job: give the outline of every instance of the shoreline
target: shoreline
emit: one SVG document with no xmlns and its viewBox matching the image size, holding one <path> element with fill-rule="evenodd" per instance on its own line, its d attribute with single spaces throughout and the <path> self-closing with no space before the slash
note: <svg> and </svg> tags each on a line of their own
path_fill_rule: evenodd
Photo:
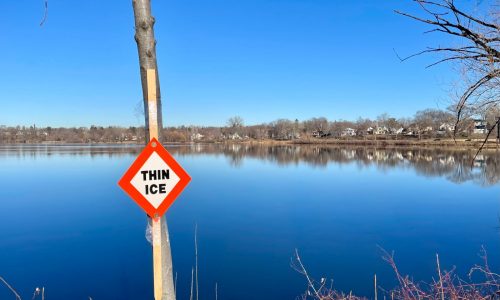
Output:
<svg viewBox="0 0 500 300">
<path fill-rule="evenodd" d="M 481 139 L 458 139 L 454 140 L 449 138 L 445 139 L 423 139 L 419 140 L 407 139 L 391 139 L 381 138 L 375 139 L 371 138 L 367 139 L 352 139 L 348 138 L 330 139 L 325 139 L 312 138 L 308 139 L 286 140 L 273 140 L 269 139 L 257 140 L 235 140 L 213 141 L 172 142 L 163 142 L 163 144 L 170 145 L 187 145 L 220 144 L 263 145 L 273 146 L 288 145 L 294 145 L 298 146 L 302 145 L 323 146 L 352 146 L 369 147 L 392 148 L 407 148 L 411 147 L 426 148 L 431 148 L 442 147 L 445 149 L 479 149 L 485 140 Z M 29 145 L 69 146 L 103 146 L 107 145 L 112 146 L 120 145 L 127 146 L 141 146 L 145 144 L 134 142 L 112 142 L 90 143 L 72 143 L 61 141 L 34 143 L 0 143 L 0 146 Z M 496 138 L 490 138 L 484 145 L 483 149 L 500 149 L 500 145 L 497 142 Z"/>
<path fill-rule="evenodd" d="M 455 140 L 451 139 L 423 139 L 419 140 L 399 139 L 332 139 L 334 140 L 312 141 L 307 140 L 301 141 L 295 141 L 291 144 L 299 145 L 304 144 L 331 145 L 350 146 L 365 146 L 388 147 L 394 148 L 401 147 L 416 147 L 431 148 L 442 147 L 446 149 L 479 149 L 483 143 L 485 139 L 459 139 Z M 495 139 L 490 138 L 484 145 L 483 149 L 498 149 L 500 146 Z"/>
</svg>

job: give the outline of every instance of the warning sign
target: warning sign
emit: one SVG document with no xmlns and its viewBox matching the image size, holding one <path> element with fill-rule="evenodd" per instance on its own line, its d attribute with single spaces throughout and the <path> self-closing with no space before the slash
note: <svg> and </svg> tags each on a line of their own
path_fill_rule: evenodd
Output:
<svg viewBox="0 0 500 300">
<path fill-rule="evenodd" d="M 172 156 L 156 139 L 152 139 L 139 155 L 118 183 L 123 190 L 144 209 L 150 217 L 161 217 L 168 209 L 182 191 L 187 185 L 191 179 L 187 173 L 175 160 Z"/>
</svg>

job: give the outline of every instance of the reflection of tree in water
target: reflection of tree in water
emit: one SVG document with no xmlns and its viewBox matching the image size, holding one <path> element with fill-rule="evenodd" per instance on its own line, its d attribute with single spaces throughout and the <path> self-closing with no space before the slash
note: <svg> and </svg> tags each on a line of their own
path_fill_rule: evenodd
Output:
<svg viewBox="0 0 500 300">
<path fill-rule="evenodd" d="M 500 168 L 498 156 L 498 153 L 494 153 L 488 156 L 484 154 L 484 162 L 480 166 L 480 171 L 476 172 L 478 173 L 474 180 L 476 182 L 483 185 L 492 185 L 500 181 Z"/>
<path fill-rule="evenodd" d="M 500 181 L 500 165 L 498 151 L 489 151 L 477 157 L 473 164 L 472 160 L 475 153 L 474 149 L 468 150 L 454 150 L 419 148 L 395 148 L 351 147 L 300 145 L 283 145 L 275 146 L 240 144 L 235 145 L 219 144 L 206 144 L 194 151 L 187 147 L 180 147 L 175 149 L 176 153 L 182 155 L 205 154 L 222 154 L 230 158 L 231 165 L 240 167 L 245 157 L 255 158 L 272 162 L 282 166 L 293 164 L 306 163 L 313 166 L 325 167 L 330 163 L 344 164 L 354 163 L 360 168 L 375 166 L 378 170 L 387 170 L 398 168 L 414 169 L 418 174 L 430 177 L 443 177 L 455 183 L 461 183 L 470 181 L 483 186 L 493 185 Z"/>
<path fill-rule="evenodd" d="M 193 155 L 221 155 L 229 159 L 230 166 L 241 167 L 245 158 L 253 158 L 270 162 L 282 166 L 303 163 L 318 167 L 326 167 L 329 163 L 346 164 L 350 163 L 362 168 L 375 167 L 380 170 L 389 170 L 395 168 L 414 169 L 418 174 L 426 176 L 444 177 L 455 183 L 461 183 L 469 181 L 485 186 L 493 185 L 500 181 L 500 168 L 499 153 L 494 150 L 485 152 L 477 157 L 472 165 L 472 160 L 475 153 L 474 149 L 468 150 L 457 150 L 414 148 L 397 148 L 393 149 L 368 147 L 352 147 L 301 145 L 277 145 L 273 146 L 245 144 L 193 144 L 189 145 L 175 145 L 167 146 L 168 150 L 176 156 Z M 103 145 L 88 146 L 74 145 L 15 145 L 15 146 L 0 146 L 0 159 L 3 157 L 34 158 L 53 155 L 86 156 L 96 157 L 101 156 L 115 157 L 120 156 L 136 156 L 141 150 L 143 146 Z"/>
<path fill-rule="evenodd" d="M 80 144 L 70 145 L 72 144 L 56 145 L 28 145 L 0 145 L 0 160 L 4 157 L 29 158 L 34 159 L 41 157 L 48 157 L 56 155 L 61 156 L 85 156 L 96 157 L 107 156 L 111 158 L 114 157 L 129 155 L 133 154 L 136 155 L 141 151 L 142 146 L 132 145 L 87 145 L 83 146 Z"/>
<path fill-rule="evenodd" d="M 226 148 L 228 149 L 224 149 L 223 154 L 228 157 L 229 157 L 229 162 L 231 166 L 236 167 L 241 167 L 243 164 L 243 159 L 245 155 L 245 151 L 241 148 L 245 146 L 244 145 L 238 144 L 233 144 L 228 146 L 231 146 Z"/>
</svg>

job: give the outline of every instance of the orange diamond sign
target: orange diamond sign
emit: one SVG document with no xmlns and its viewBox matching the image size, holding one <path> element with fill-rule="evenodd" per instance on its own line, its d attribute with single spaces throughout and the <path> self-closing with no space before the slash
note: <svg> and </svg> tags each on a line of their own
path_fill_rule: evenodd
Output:
<svg viewBox="0 0 500 300">
<path fill-rule="evenodd" d="M 152 218 L 161 217 L 168 209 L 187 185 L 191 179 L 185 170 L 177 163 L 173 157 L 157 140 L 153 138 L 136 159 L 118 183 L 121 188 Z"/>
</svg>

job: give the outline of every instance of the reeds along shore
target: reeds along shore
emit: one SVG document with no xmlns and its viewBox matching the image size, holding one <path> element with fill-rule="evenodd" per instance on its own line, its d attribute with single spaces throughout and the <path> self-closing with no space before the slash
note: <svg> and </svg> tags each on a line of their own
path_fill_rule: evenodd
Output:
<svg viewBox="0 0 500 300">
<path fill-rule="evenodd" d="M 385 289 L 377 284 L 377 276 L 375 273 L 373 285 L 374 288 L 372 297 L 363 297 L 357 296 L 352 292 L 345 292 L 339 291 L 334 288 L 334 281 L 323 277 L 319 281 L 314 279 L 308 271 L 296 249 L 294 256 L 291 261 L 291 267 L 296 271 L 304 276 L 306 288 L 304 293 L 296 299 L 303 300 L 366 300 L 370 299 L 413 300 L 443 300 L 447 299 L 458 300 L 487 300 L 500 299 L 500 275 L 489 268 L 487 252 L 483 247 L 479 254 L 483 264 L 474 265 L 464 277 L 459 276 L 456 272 L 454 267 L 450 270 L 443 269 L 440 264 L 439 255 L 436 253 L 435 275 L 427 282 L 413 280 L 411 276 L 403 274 L 399 270 L 394 257 L 394 252 L 390 253 L 381 248 L 382 254 L 382 259 L 389 264 L 393 271 L 397 281 L 397 286 L 392 289 Z"/>
</svg>

